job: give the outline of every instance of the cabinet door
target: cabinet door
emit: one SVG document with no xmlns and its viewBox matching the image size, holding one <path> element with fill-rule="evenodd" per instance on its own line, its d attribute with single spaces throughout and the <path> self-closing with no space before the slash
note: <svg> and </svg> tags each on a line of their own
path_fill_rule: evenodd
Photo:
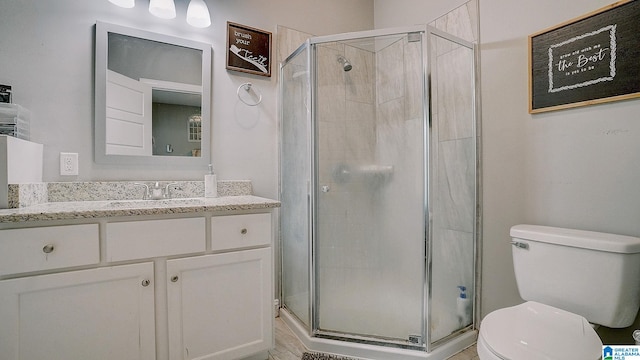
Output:
<svg viewBox="0 0 640 360">
<path fill-rule="evenodd" d="M 239 359 L 268 349 L 272 346 L 273 306 L 271 248 L 258 249 L 172 260 L 167 261 L 169 328 L 169 341 L 170 359 Z"/>
<path fill-rule="evenodd" d="M 153 271 L 153 263 L 143 263 L 13 279 L 0 281 L 0 360 L 49 360 L 90 359 L 94 360 L 155 359 L 155 325 Z"/>
</svg>

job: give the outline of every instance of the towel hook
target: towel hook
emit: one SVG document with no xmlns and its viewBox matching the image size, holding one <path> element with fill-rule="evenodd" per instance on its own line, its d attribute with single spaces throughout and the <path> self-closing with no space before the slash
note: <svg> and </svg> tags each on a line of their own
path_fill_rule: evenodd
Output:
<svg viewBox="0 0 640 360">
<path fill-rule="evenodd" d="M 241 101 L 245 104 L 249 106 L 256 106 L 261 103 L 262 99 L 262 94 L 258 92 L 254 89 L 254 94 L 255 92 L 258 96 L 258 100 L 254 103 L 250 103 L 244 100 L 240 94 L 240 90 L 242 89 L 248 93 L 251 91 L 253 85 L 249 82 L 240 85 L 237 90 L 237 95 L 240 100 Z"/>
</svg>

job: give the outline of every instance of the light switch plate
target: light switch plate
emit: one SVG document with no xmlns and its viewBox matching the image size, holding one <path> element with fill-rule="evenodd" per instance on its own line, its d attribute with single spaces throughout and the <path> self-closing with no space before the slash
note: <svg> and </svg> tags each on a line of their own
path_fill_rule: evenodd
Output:
<svg viewBox="0 0 640 360">
<path fill-rule="evenodd" d="M 70 153 L 60 152 L 60 175 L 78 175 L 78 153 Z"/>
</svg>

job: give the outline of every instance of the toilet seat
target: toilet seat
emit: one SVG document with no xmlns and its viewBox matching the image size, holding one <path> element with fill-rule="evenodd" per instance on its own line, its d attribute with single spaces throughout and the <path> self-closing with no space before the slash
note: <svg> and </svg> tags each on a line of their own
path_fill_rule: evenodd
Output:
<svg viewBox="0 0 640 360">
<path fill-rule="evenodd" d="M 546 359 L 569 360 L 596 360 L 601 357 L 602 349 L 602 342 L 587 320 L 581 316 L 537 302 L 530 301 L 513 307 L 497 310 L 486 316 L 481 323 L 478 346 L 489 351 L 494 359 L 517 360 L 533 360 Z"/>
</svg>

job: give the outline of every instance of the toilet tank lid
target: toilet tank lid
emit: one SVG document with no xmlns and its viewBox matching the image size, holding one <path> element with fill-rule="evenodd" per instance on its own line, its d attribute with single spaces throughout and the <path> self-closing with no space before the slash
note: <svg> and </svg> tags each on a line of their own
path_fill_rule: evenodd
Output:
<svg viewBox="0 0 640 360">
<path fill-rule="evenodd" d="M 636 237 L 580 230 L 534 225 L 521 224 L 513 226 L 510 231 L 511 237 L 526 240 L 549 243 L 568 246 L 609 252 L 622 253 L 640 253 L 640 238 Z"/>
</svg>

